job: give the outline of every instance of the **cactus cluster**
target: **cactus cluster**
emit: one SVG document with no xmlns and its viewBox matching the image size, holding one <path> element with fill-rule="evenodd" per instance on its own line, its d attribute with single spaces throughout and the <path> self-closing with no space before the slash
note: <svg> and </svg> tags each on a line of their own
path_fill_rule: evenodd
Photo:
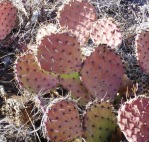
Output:
<svg viewBox="0 0 149 142">
<path fill-rule="evenodd" d="M 118 51 L 123 39 L 121 30 L 117 22 L 110 18 L 99 19 L 94 6 L 86 0 L 71 0 L 68 2 L 64 3 L 58 11 L 57 19 L 58 23 L 52 30 L 51 25 L 45 25 L 45 30 L 39 30 L 35 43 L 36 50 L 27 47 L 27 48 L 24 52 L 18 54 L 13 67 L 15 80 L 19 89 L 20 95 L 29 94 L 31 100 L 35 102 L 35 106 L 42 116 L 41 120 L 42 132 L 45 138 L 53 142 L 79 141 L 94 142 L 113 142 L 113 135 L 117 134 L 116 130 L 121 129 L 119 133 L 123 133 L 126 139 L 130 142 L 145 142 L 149 141 L 149 125 L 148 121 L 149 113 L 149 98 L 147 97 L 147 93 L 140 97 L 132 86 L 137 86 L 126 77 L 127 72 L 125 72 L 124 63 L 122 58 Z M 136 35 L 134 47 L 137 55 L 137 59 L 141 69 L 145 74 L 149 75 L 149 32 L 147 31 L 141 31 Z M 5 40 L 5 38 L 15 26 L 17 17 L 17 9 L 9 2 L 0 2 L 0 23 L 1 27 L 0 40 Z M 33 106 L 29 107 L 28 111 L 30 115 L 26 116 L 26 109 L 22 110 L 20 108 L 21 104 L 17 103 L 17 113 L 21 112 L 24 117 L 21 117 L 22 122 L 26 121 L 32 121 L 33 118 L 32 111 Z M 83 56 L 81 50 L 88 45 L 89 38 L 92 40 L 93 52 L 88 56 Z M 8 103 L 12 99 L 8 99 L 2 109 L 5 111 Z M 60 92 L 61 88 L 63 92 L 66 88 L 67 92 L 63 96 Z M 10 107 L 10 112 L 13 112 L 13 107 L 12 103 Z M 44 100 L 48 95 L 48 100 Z M 4 113 L 8 118 L 8 113 Z M 118 107 L 116 106 L 115 102 L 118 103 Z M 135 98 L 130 98 L 135 95 Z M 128 96 L 128 90 L 130 93 Z M 30 122 L 29 127 L 32 123 Z"/>
</svg>

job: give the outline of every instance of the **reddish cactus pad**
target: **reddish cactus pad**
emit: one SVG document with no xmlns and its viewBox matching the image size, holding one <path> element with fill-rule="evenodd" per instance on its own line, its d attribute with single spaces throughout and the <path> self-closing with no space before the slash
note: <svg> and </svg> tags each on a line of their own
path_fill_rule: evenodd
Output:
<svg viewBox="0 0 149 142">
<path fill-rule="evenodd" d="M 64 7 L 60 10 L 58 20 L 59 18 L 59 22 L 61 26 L 62 27 L 67 28 L 71 33 L 76 35 L 78 38 L 80 43 L 82 44 L 88 41 L 89 37 L 89 33 L 92 26 L 92 24 L 96 19 L 96 12 L 93 6 L 91 5 L 86 1 L 81 1 L 77 0 L 73 1 L 73 0 L 68 3 L 64 5 Z"/>
<path fill-rule="evenodd" d="M 123 105 L 121 107 L 118 111 L 118 123 L 127 140 L 130 142 L 148 142 L 149 140 L 149 98 L 143 97 L 144 96 L 137 98 L 137 97 L 128 101 Z"/>
<path fill-rule="evenodd" d="M 92 28 L 91 33 L 90 35 L 92 40 L 93 40 L 94 44 L 98 45 L 101 44 L 107 44 L 107 45 L 112 47 L 113 48 L 114 48 L 120 45 L 122 41 L 122 34 L 119 27 L 118 27 L 114 21 L 107 19 L 101 19 L 96 22 L 95 23 Z"/>
<path fill-rule="evenodd" d="M 51 141 L 56 142 L 62 142 L 71 140 L 76 138 L 82 135 L 82 129 L 81 122 L 80 120 L 78 111 L 75 103 L 67 99 L 62 99 L 64 100 L 58 100 L 56 101 L 47 108 L 47 111 L 46 116 L 44 120 L 44 126 L 47 136 Z"/>
<path fill-rule="evenodd" d="M 90 101 L 91 101 L 91 100 L 90 96 L 88 92 L 82 83 L 80 79 L 80 77 L 78 73 L 71 73 L 73 74 L 60 75 L 60 84 L 62 84 L 64 88 L 70 91 L 73 98 L 78 100 L 80 105 L 84 105 Z"/>
<path fill-rule="evenodd" d="M 38 48 L 38 54 L 37 56 L 39 61 L 41 65 L 41 68 L 47 71 L 52 72 L 59 74 L 63 74 L 80 71 L 82 63 L 82 58 L 80 49 L 80 45 L 76 38 L 75 37 L 70 35 L 67 33 L 62 33 L 60 34 L 52 34 L 48 36 L 45 36 L 41 42 Z"/>
<path fill-rule="evenodd" d="M 104 100 L 111 99 L 113 100 L 119 89 L 120 85 L 122 81 L 122 78 L 124 74 L 124 71 L 122 62 L 120 56 L 115 53 L 114 50 L 110 49 L 105 45 L 100 45 L 102 46 L 97 47 L 93 53 L 92 52 L 91 56 L 87 57 L 84 63 L 84 65 L 81 71 L 81 74 L 83 83 L 88 90 L 91 94 L 93 98 L 97 98 L 101 99 L 104 98 L 106 99 Z"/>
<path fill-rule="evenodd" d="M 15 73 L 16 78 L 15 78 L 20 86 L 21 87 L 26 90 L 31 91 L 34 93 L 47 93 L 51 89 L 55 87 L 56 87 L 59 82 L 56 76 L 42 70 L 38 64 L 38 63 L 35 57 L 32 53 L 27 53 L 20 56 L 16 59 L 16 62 L 14 67 Z"/>
<path fill-rule="evenodd" d="M 17 13 L 17 9 L 11 4 L 13 3 L 7 2 L 0 2 L 0 40 L 3 40 L 11 31 L 14 27 L 16 23 Z"/>
<path fill-rule="evenodd" d="M 136 46 L 135 44 L 136 48 L 137 58 L 141 67 L 143 70 L 144 71 L 147 73 L 149 73 L 149 31 L 141 31 L 141 32 L 137 34 L 135 42 Z"/>
</svg>

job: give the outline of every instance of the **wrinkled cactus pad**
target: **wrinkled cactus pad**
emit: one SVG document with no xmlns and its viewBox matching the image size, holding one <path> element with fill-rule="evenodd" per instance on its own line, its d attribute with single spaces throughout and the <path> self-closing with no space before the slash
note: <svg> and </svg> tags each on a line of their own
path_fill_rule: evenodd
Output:
<svg viewBox="0 0 149 142">
<path fill-rule="evenodd" d="M 108 100 L 109 99 L 113 100 L 119 89 L 124 73 L 123 65 L 121 59 L 119 55 L 115 53 L 116 52 L 112 49 L 110 49 L 105 45 L 99 45 L 91 55 L 87 57 L 85 61 L 82 69 L 81 72 L 82 81 L 84 85 L 88 90 L 91 94 L 91 95 L 95 100 L 95 98 Z"/>
<path fill-rule="evenodd" d="M 61 74 L 60 77 L 60 85 L 61 83 L 63 87 L 71 92 L 71 96 L 75 99 L 78 100 L 80 105 L 84 105 L 90 101 L 91 101 L 91 100 L 90 96 L 88 92 L 82 83 L 80 79 L 80 77 L 79 73 L 75 72 L 76 73 L 66 74 Z"/>
<path fill-rule="evenodd" d="M 82 58 L 80 49 L 80 45 L 76 38 L 75 37 L 70 35 L 67 33 L 59 33 L 55 34 L 52 34 L 48 36 L 45 36 L 41 42 L 38 48 L 37 56 L 41 66 L 41 68 L 47 71 L 52 72 L 59 74 L 65 74 L 73 72 L 76 72 L 80 70 L 82 66 Z"/>
<path fill-rule="evenodd" d="M 116 117 L 112 110 L 113 109 L 110 103 L 108 102 L 100 102 L 98 101 L 88 105 L 84 117 L 84 121 L 83 125 L 84 129 L 84 135 L 83 135 L 86 141 L 87 142 L 109 142 L 110 138 L 111 137 L 113 132 L 115 131 L 117 126 L 115 117 Z"/>
<path fill-rule="evenodd" d="M 43 71 L 40 67 L 35 57 L 32 52 L 27 52 L 17 57 L 14 68 L 15 74 L 15 78 L 18 83 L 19 84 L 21 88 L 25 89 L 34 93 L 45 93 L 49 91 L 53 88 L 56 87 L 59 82 L 56 75 L 52 74 L 51 74 L 48 72 Z"/>
<path fill-rule="evenodd" d="M 144 96 L 140 96 L 142 97 L 137 97 L 133 99 L 129 100 L 123 104 L 119 110 L 118 111 L 118 123 L 122 132 L 123 132 L 126 138 L 129 142 L 148 142 L 149 140 L 149 98 L 148 98 Z"/>
<path fill-rule="evenodd" d="M 46 115 L 44 119 L 44 127 L 47 138 L 54 142 L 62 142 L 74 139 L 81 136 L 83 131 L 82 128 L 80 119 L 76 104 L 70 100 L 68 99 L 58 99 L 60 100 L 55 100 L 48 106 L 46 111 Z"/>
<path fill-rule="evenodd" d="M 88 41 L 89 37 L 89 33 L 92 26 L 92 24 L 96 19 L 96 12 L 93 6 L 86 1 L 76 0 L 71 0 L 69 3 L 65 4 L 61 10 L 59 12 L 59 16 L 58 18 L 60 26 L 67 29 L 68 30 L 73 34 L 75 34 L 78 38 L 79 42 L 82 44 Z"/>
<path fill-rule="evenodd" d="M 149 31 L 142 31 L 138 33 L 135 40 L 135 47 L 138 61 L 143 71 L 146 71 L 144 72 L 149 73 Z"/>
<path fill-rule="evenodd" d="M 105 19 L 101 19 L 97 21 L 96 21 L 93 26 L 91 30 L 90 36 L 93 41 L 95 45 L 103 44 L 107 44 L 107 45 L 112 47 L 113 48 L 117 47 L 118 46 L 122 43 L 122 35 L 121 31 L 119 27 L 113 20 Z"/>
<path fill-rule="evenodd" d="M 17 13 L 17 9 L 13 6 L 11 2 L 10 2 L 2 1 L 4 2 L 0 2 L 0 40 L 6 39 L 5 38 L 11 31 L 14 27 L 16 23 Z"/>
</svg>

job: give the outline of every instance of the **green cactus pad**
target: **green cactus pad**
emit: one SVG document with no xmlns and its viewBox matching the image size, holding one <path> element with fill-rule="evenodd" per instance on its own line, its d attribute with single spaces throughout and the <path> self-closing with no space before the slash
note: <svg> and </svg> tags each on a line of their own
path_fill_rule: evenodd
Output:
<svg viewBox="0 0 149 142">
<path fill-rule="evenodd" d="M 97 19 L 96 16 L 96 12 L 93 6 L 86 1 L 76 0 L 71 0 L 71 1 L 63 6 L 59 12 L 59 14 L 58 18 L 60 26 L 67 29 L 68 30 L 73 34 L 75 34 L 77 36 L 80 43 L 83 44 L 87 42 L 89 38 L 89 33 L 92 26 L 92 23 Z"/>
<path fill-rule="evenodd" d="M 84 115 L 83 121 L 84 133 L 83 137 L 85 138 L 86 142 L 109 142 L 110 138 L 115 130 L 117 126 L 116 123 L 115 115 L 112 111 L 112 107 L 110 103 L 108 102 L 100 102 L 98 101 L 91 104 L 90 103 Z"/>
<path fill-rule="evenodd" d="M 41 42 L 38 48 L 37 56 L 39 61 L 41 65 L 41 68 L 47 71 L 52 72 L 59 74 L 65 74 L 73 72 L 76 72 L 80 70 L 82 66 L 82 58 L 80 49 L 80 45 L 76 38 L 75 37 L 70 35 L 67 33 L 58 33 L 56 34 L 52 34 L 48 36 L 45 36 Z"/>
<path fill-rule="evenodd" d="M 137 97 L 133 99 L 129 100 L 123 104 L 119 110 L 118 111 L 118 123 L 122 132 L 123 132 L 126 138 L 129 142 L 148 142 L 149 140 L 149 98 L 144 96 L 140 96 L 142 97 Z"/>
<path fill-rule="evenodd" d="M 95 50 L 89 57 L 87 57 L 84 63 L 83 67 L 81 71 L 82 81 L 84 85 L 88 90 L 91 94 L 93 98 L 103 99 L 104 98 L 106 100 L 110 99 L 113 100 L 119 89 L 124 73 L 123 65 L 121 59 L 119 55 L 114 52 L 115 51 L 106 47 L 108 46 L 104 45 L 99 45 Z"/>
<path fill-rule="evenodd" d="M 47 108 L 43 123 L 44 124 L 43 127 L 45 129 L 45 133 L 48 139 L 49 139 L 54 142 L 62 142 L 74 139 L 82 136 L 82 132 L 83 132 L 79 115 L 76 104 L 72 101 L 68 99 L 57 99 L 59 100 L 54 100 Z"/>
<path fill-rule="evenodd" d="M 98 45 L 101 44 L 107 44 L 107 45 L 112 47 L 113 48 L 117 47 L 118 46 L 122 43 L 122 34 L 120 29 L 114 21 L 109 19 L 101 19 L 97 21 L 96 21 L 93 26 L 91 30 L 91 34 L 90 34 L 92 41 L 93 39 L 94 44 Z"/>
<path fill-rule="evenodd" d="M 144 72 L 149 73 L 149 31 L 142 31 L 138 33 L 135 40 L 135 47 L 138 61 L 143 71 L 146 71 Z"/>
<path fill-rule="evenodd" d="M 4 38 L 9 34 L 16 24 L 17 13 L 17 9 L 13 6 L 11 2 L 10 2 L 2 1 L 4 2 L 0 2 L 0 40 L 6 39 Z"/>
<path fill-rule="evenodd" d="M 38 63 L 35 57 L 32 53 L 33 52 L 28 52 L 24 54 L 21 54 L 23 55 L 17 57 L 14 68 L 15 74 L 15 78 L 18 83 L 20 86 L 22 88 L 34 93 L 42 93 L 42 94 L 47 92 L 51 89 L 55 87 L 56 87 L 59 82 L 59 81 L 56 75 L 52 74 L 49 73 L 42 70 L 38 64 Z"/>
<path fill-rule="evenodd" d="M 75 72 L 76 73 L 66 74 L 61 74 L 60 77 L 60 84 L 62 84 L 62 86 L 66 89 L 70 91 L 73 98 L 78 100 L 80 105 L 84 105 L 90 101 L 91 101 L 90 95 L 89 94 L 86 89 L 82 83 L 80 79 L 79 73 Z"/>
</svg>

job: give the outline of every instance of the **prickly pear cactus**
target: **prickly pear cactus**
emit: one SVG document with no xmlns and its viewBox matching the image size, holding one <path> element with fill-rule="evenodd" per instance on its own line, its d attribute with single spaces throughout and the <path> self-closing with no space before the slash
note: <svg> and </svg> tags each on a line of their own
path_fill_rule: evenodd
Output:
<svg viewBox="0 0 149 142">
<path fill-rule="evenodd" d="M 143 71 L 146 71 L 144 72 L 149 73 L 149 31 L 140 31 L 137 35 L 135 41 L 135 47 L 138 61 Z"/>
<path fill-rule="evenodd" d="M 82 58 L 80 49 L 80 45 L 76 38 L 75 37 L 70 35 L 67 33 L 55 33 L 57 34 L 52 34 L 48 36 L 45 36 L 41 42 L 38 48 L 37 57 L 40 63 L 42 69 L 47 70 L 45 71 L 53 72 L 59 74 L 65 74 L 74 72 L 78 72 L 81 68 L 82 62 Z"/>
<path fill-rule="evenodd" d="M 17 13 L 17 9 L 13 6 L 11 2 L 2 1 L 1 3 L 0 1 L 0 40 L 6 39 L 5 38 L 11 31 L 14 27 L 16 23 Z"/>
<path fill-rule="evenodd" d="M 58 33 L 56 34 L 52 34 L 48 36 L 45 36 L 41 42 L 38 48 L 37 55 L 39 61 L 42 69 L 58 74 L 60 74 L 60 84 L 62 84 L 65 89 L 70 90 L 72 95 L 75 99 L 79 99 L 82 104 L 86 103 L 86 102 L 90 101 L 90 98 L 88 93 L 85 88 L 82 84 L 80 79 L 79 72 L 81 70 L 82 64 L 82 57 L 80 49 L 80 45 L 76 38 L 75 37 L 70 35 L 67 33 Z"/>
<path fill-rule="evenodd" d="M 100 99 L 104 98 L 106 100 L 110 99 L 113 100 L 119 89 L 124 73 L 123 65 L 121 60 L 120 56 L 115 53 L 114 50 L 110 49 L 105 45 L 99 45 L 95 50 L 89 57 L 87 57 L 85 61 L 82 69 L 81 72 L 82 81 L 84 85 L 88 90 L 91 94 L 91 95 L 94 99 L 96 98 Z"/>
<path fill-rule="evenodd" d="M 133 99 L 129 100 L 124 104 L 121 107 L 118 111 L 118 115 L 117 120 L 118 118 L 118 123 L 122 132 L 123 132 L 126 138 L 129 142 L 148 142 L 149 140 L 149 110 L 149 98 L 144 96 L 140 96 L 142 97 L 137 97 Z"/>
<path fill-rule="evenodd" d="M 111 48 L 116 48 L 118 46 L 122 43 L 122 35 L 121 31 L 119 27 L 114 20 L 106 19 L 101 19 L 97 21 L 96 21 L 93 26 L 91 30 L 90 36 L 94 43 L 95 44 L 97 45 L 102 44 L 108 44 L 106 45 L 113 47 Z"/>
<path fill-rule="evenodd" d="M 98 101 L 88 105 L 85 115 L 84 116 L 83 122 L 84 124 L 84 133 L 83 137 L 85 138 L 86 142 L 109 142 L 113 132 L 115 131 L 117 126 L 115 117 L 116 117 L 114 113 L 112 111 L 112 107 L 110 103 L 108 102 L 100 102 Z"/>
<path fill-rule="evenodd" d="M 58 85 L 59 81 L 57 78 L 57 76 L 48 72 L 43 71 L 40 67 L 37 61 L 37 60 L 32 52 L 27 52 L 17 57 L 14 68 L 15 76 L 15 78 L 21 88 L 26 89 L 28 91 L 35 93 L 46 93 Z"/>
<path fill-rule="evenodd" d="M 73 97 L 76 101 L 77 99 L 80 105 L 83 105 L 87 104 L 90 100 L 91 102 L 91 98 L 90 95 L 82 83 L 80 79 L 80 77 L 79 73 L 76 72 L 71 74 L 66 74 L 60 75 L 60 84 L 62 84 L 65 89 L 70 90 L 72 98 Z"/>
<path fill-rule="evenodd" d="M 58 141 L 62 142 L 74 139 L 81 136 L 83 131 L 82 128 L 80 119 L 76 104 L 70 100 L 68 99 L 57 99 L 59 100 L 54 100 L 47 108 L 45 116 L 43 122 L 43 128 L 45 129 L 45 133 L 48 138 L 49 139 L 54 142 L 58 142 Z"/>
<path fill-rule="evenodd" d="M 96 19 L 96 12 L 93 6 L 88 3 L 87 1 L 77 0 L 72 0 L 68 2 L 70 3 L 65 4 L 63 7 L 59 12 L 59 16 L 58 17 L 59 23 L 62 28 L 64 28 L 68 29 L 71 33 L 76 35 L 78 38 L 80 43 L 82 44 L 87 42 L 89 38 L 89 33 L 92 26 L 92 24 Z"/>
</svg>

